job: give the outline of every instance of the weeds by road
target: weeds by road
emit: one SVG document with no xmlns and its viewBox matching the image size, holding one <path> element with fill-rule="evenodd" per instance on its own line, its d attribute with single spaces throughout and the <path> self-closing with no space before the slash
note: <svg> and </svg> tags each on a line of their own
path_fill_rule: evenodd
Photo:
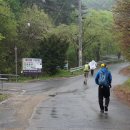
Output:
<svg viewBox="0 0 130 130">
<path fill-rule="evenodd" d="M 0 93 L 0 102 L 4 101 L 5 100 L 10 96 L 7 94 Z"/>
<path fill-rule="evenodd" d="M 39 76 L 33 76 L 35 77 L 27 76 L 23 76 L 19 77 L 19 80 L 17 81 L 22 82 L 27 82 L 39 80 L 45 80 L 57 78 L 67 77 L 71 77 L 83 74 L 83 70 L 82 69 L 77 71 L 76 71 L 72 73 L 70 71 L 64 70 L 59 70 L 57 74 L 53 75 L 43 74 Z"/>
<path fill-rule="evenodd" d="M 114 92 L 118 99 L 125 103 L 126 104 L 130 106 L 130 77 L 124 84 L 116 86 L 114 89 Z M 130 76 L 130 66 L 129 66 L 125 68 L 120 71 L 120 74 L 127 75 L 125 76 Z"/>
</svg>

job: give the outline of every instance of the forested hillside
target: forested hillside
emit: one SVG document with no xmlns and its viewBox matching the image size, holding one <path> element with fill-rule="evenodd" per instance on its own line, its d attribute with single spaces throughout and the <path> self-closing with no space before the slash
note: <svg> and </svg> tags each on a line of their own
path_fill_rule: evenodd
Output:
<svg viewBox="0 0 130 130">
<path fill-rule="evenodd" d="M 1 59 L 0 63 L 1 73 L 15 73 L 15 59 L 16 57 L 14 48 L 17 47 L 18 52 L 17 55 L 18 73 L 20 73 L 22 68 L 21 65 L 22 58 L 30 57 L 37 58 L 42 58 L 45 73 L 56 73 L 58 68 L 63 69 L 66 61 L 69 63 L 69 67 L 73 67 L 78 66 L 79 56 L 79 39 L 78 8 L 78 0 L 0 0 L 0 59 Z M 82 26 L 83 31 L 82 36 L 82 42 L 83 64 L 87 61 L 89 61 L 93 59 L 97 61 L 101 60 L 102 56 L 110 54 L 115 54 L 119 51 L 119 47 L 116 45 L 119 41 L 117 33 L 114 29 L 114 21 L 112 12 L 108 10 L 112 7 L 113 0 L 108 1 L 104 0 L 84 0 L 84 5 L 81 10 L 86 9 L 86 6 L 90 8 L 87 12 L 83 17 L 82 22 L 83 22 Z"/>
<path fill-rule="evenodd" d="M 113 6 L 115 4 L 115 0 L 83 0 L 84 4 L 86 4 L 86 6 L 90 9 L 97 9 L 110 10 Z"/>
</svg>

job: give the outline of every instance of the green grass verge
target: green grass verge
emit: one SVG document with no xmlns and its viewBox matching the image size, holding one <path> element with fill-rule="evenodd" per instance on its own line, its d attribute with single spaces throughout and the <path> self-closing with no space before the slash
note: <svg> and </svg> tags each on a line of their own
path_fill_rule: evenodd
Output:
<svg viewBox="0 0 130 130">
<path fill-rule="evenodd" d="M 31 78 L 33 77 L 22 77 L 24 76 L 19 77 L 18 82 L 26 82 L 38 80 L 45 80 L 57 78 L 67 77 L 71 77 L 76 76 L 83 74 L 83 70 L 79 70 L 72 73 L 70 71 L 64 70 L 59 70 L 55 75 L 51 75 L 51 76 L 47 74 L 44 74 L 41 76 Z"/>
<path fill-rule="evenodd" d="M 118 90 L 122 90 L 123 91 L 126 93 L 130 93 L 130 77 L 126 82 L 118 87 Z"/>
<path fill-rule="evenodd" d="M 9 95 L 0 93 L 0 102 L 4 101 L 5 100 L 9 97 Z"/>
<path fill-rule="evenodd" d="M 129 87 L 130 90 L 130 78 L 125 82 L 125 86 Z"/>
</svg>

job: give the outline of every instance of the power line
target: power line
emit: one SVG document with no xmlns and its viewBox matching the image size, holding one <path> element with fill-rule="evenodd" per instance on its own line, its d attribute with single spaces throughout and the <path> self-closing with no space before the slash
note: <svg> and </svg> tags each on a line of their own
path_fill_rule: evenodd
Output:
<svg viewBox="0 0 130 130">
<path fill-rule="evenodd" d="M 65 5 L 65 3 L 64 3 L 61 8 L 56 18 L 54 19 L 54 23 L 55 23 L 61 13 L 62 10 Z"/>
</svg>

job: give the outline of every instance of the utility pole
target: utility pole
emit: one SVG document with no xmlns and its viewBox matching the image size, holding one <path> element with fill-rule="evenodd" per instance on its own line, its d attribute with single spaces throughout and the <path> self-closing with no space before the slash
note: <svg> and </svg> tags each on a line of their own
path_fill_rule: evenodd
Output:
<svg viewBox="0 0 130 130">
<path fill-rule="evenodd" d="M 15 69 L 16 79 L 16 83 L 17 81 L 17 49 L 16 45 L 14 49 L 15 51 Z"/>
<path fill-rule="evenodd" d="M 78 36 L 79 40 L 78 38 L 79 46 L 79 66 L 82 66 L 82 11 L 81 7 L 82 3 L 82 0 L 78 0 L 79 10 L 78 22 L 79 26 L 79 38 Z"/>
</svg>

